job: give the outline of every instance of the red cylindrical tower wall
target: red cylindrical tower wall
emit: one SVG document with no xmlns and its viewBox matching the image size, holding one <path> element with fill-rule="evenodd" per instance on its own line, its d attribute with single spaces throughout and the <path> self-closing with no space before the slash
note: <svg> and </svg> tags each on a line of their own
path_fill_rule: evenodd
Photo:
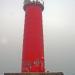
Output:
<svg viewBox="0 0 75 75">
<path fill-rule="evenodd" d="M 44 72 L 44 49 L 43 34 L 42 19 L 42 9 L 39 4 L 29 3 L 31 4 L 29 4 L 25 7 L 24 8 L 26 13 L 25 14 L 25 18 L 24 33 L 23 46 L 22 61 L 22 72 Z"/>
</svg>

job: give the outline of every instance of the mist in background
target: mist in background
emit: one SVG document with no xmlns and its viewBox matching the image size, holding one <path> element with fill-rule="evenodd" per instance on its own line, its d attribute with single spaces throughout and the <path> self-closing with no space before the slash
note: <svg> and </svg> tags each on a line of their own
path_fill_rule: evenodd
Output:
<svg viewBox="0 0 75 75">
<path fill-rule="evenodd" d="M 45 0 L 45 5 L 43 13 L 43 21 L 44 39 L 45 55 L 45 59 L 46 71 L 49 70 L 51 72 L 62 72 L 66 75 L 75 75 L 75 0 Z M 4 72 L 21 72 L 21 62 L 22 50 L 22 46 L 23 40 L 22 42 L 23 37 L 24 21 L 24 17 L 25 13 L 23 9 L 23 0 L 0 0 L 0 74 L 2 74 Z"/>
</svg>

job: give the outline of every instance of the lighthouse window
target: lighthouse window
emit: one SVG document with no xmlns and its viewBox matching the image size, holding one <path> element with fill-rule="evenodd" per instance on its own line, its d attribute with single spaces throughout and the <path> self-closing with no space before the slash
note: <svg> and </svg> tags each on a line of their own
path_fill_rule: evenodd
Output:
<svg viewBox="0 0 75 75">
<path fill-rule="evenodd" d="M 37 64 L 36 65 L 41 63 L 39 62 L 41 61 L 37 60 L 33 62 L 35 63 L 33 64 Z"/>
</svg>

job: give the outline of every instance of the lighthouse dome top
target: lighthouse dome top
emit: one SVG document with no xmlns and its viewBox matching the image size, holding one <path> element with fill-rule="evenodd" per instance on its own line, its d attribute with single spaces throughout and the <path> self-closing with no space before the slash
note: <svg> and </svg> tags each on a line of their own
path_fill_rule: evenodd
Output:
<svg viewBox="0 0 75 75">
<path fill-rule="evenodd" d="M 38 2 L 42 4 L 43 5 L 44 5 L 44 1 L 42 0 L 24 0 L 24 4 L 27 4 L 31 2 L 32 3 L 33 3 L 36 2 L 34 3 Z"/>
<path fill-rule="evenodd" d="M 44 1 L 42 0 L 24 0 L 24 7 L 25 7 L 30 4 L 37 4 L 41 5 L 42 9 L 44 9 Z"/>
</svg>

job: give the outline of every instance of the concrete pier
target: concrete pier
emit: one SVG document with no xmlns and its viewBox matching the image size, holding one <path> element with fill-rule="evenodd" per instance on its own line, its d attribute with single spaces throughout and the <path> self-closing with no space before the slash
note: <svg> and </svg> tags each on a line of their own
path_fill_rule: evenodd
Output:
<svg viewBox="0 0 75 75">
<path fill-rule="evenodd" d="M 38 73 L 32 72 L 27 73 L 29 72 L 25 73 L 27 72 L 23 73 L 4 73 L 4 75 L 65 75 L 61 72 L 51 72 L 53 73 L 47 72 L 42 72 L 40 73 L 36 72 Z"/>
</svg>

